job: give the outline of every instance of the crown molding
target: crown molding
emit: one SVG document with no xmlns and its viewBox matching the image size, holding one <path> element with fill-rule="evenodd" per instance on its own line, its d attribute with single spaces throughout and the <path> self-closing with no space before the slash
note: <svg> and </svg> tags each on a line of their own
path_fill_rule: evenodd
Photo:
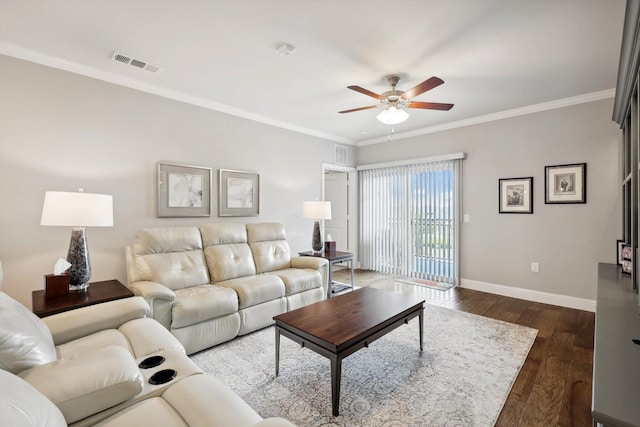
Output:
<svg viewBox="0 0 640 427">
<path fill-rule="evenodd" d="M 612 98 L 615 96 L 615 88 L 557 100 L 514 109 L 447 123 L 405 132 L 394 134 L 393 139 L 397 140 L 459 128 L 514 117 L 576 105 L 591 102 Z M 387 136 L 358 141 L 357 146 L 370 145 L 389 141 Z"/>
<path fill-rule="evenodd" d="M 193 105 L 276 127 L 334 142 L 358 146 L 364 146 L 388 141 L 388 137 L 384 136 L 358 141 L 326 133 L 285 122 L 220 103 L 158 86 L 66 60 L 9 43 L 0 41 L 0 54 L 9 56 L 111 83 Z M 615 97 L 615 88 L 602 91 L 558 100 L 471 118 L 405 132 L 394 134 L 394 140 L 399 140 L 498 120 L 590 102 L 611 98 Z"/>
<path fill-rule="evenodd" d="M 164 88 L 134 79 L 61 59 L 50 55 L 24 48 L 10 43 L 0 41 L 0 54 L 32 62 L 92 78 L 178 101 L 272 126 L 315 137 L 335 142 L 354 145 L 355 141 L 334 135 L 299 126 L 250 112 L 224 104 L 176 91 Z"/>
</svg>

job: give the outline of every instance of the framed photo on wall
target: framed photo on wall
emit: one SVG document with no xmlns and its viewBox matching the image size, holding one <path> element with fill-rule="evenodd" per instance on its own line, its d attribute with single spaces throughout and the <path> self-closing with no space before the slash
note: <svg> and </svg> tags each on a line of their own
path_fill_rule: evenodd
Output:
<svg viewBox="0 0 640 427">
<path fill-rule="evenodd" d="M 499 213 L 512 213 L 533 214 L 533 177 L 524 177 L 522 178 L 517 178 L 499 179 Z"/>
<path fill-rule="evenodd" d="M 586 163 L 573 164 L 549 166 L 545 166 L 545 204 L 575 204 L 586 203 L 586 183 Z"/>
<path fill-rule="evenodd" d="M 259 215 L 259 202 L 260 198 L 259 177 L 258 173 L 243 171 L 220 169 L 219 174 L 219 216 L 255 216 Z"/>
<path fill-rule="evenodd" d="M 621 251 L 622 259 L 622 271 L 625 273 L 631 274 L 633 268 L 632 259 L 633 250 L 631 246 L 623 242 L 622 247 L 622 253 Z"/>
<path fill-rule="evenodd" d="M 159 162 L 157 170 L 157 217 L 206 217 L 211 215 L 211 208 L 212 168 Z"/>
</svg>

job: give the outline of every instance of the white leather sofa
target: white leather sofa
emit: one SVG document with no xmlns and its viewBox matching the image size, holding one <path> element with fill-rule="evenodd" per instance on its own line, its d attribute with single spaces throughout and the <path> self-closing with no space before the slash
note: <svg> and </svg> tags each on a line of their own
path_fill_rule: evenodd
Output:
<svg viewBox="0 0 640 427">
<path fill-rule="evenodd" d="M 111 426 L 221 426 L 292 427 L 291 423 L 279 418 L 263 419 L 229 388 L 213 377 L 204 374 L 187 356 L 181 343 L 155 320 L 145 317 L 149 309 L 143 298 L 135 297 L 91 306 L 40 319 L 12 298 L 0 291 L 0 426 Z M 151 385 L 150 378 L 163 369 L 174 369 L 177 375 L 167 383 Z M 165 361 L 159 365 L 145 370 L 138 365 L 150 356 L 163 356 Z"/>
<path fill-rule="evenodd" d="M 200 226 L 153 228 L 143 229 L 136 234 L 132 245 L 126 248 L 128 285 L 134 294 L 143 297 L 151 307 L 151 315 L 175 335 L 184 346 L 188 355 L 273 324 L 273 316 L 324 299 L 328 284 L 328 264 L 325 259 L 312 257 L 292 257 L 283 225 L 279 223 L 209 223 Z"/>
</svg>

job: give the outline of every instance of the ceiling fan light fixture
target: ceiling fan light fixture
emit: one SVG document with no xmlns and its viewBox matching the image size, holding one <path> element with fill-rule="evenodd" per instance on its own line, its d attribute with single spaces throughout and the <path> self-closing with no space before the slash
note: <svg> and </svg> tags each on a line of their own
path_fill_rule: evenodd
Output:
<svg viewBox="0 0 640 427">
<path fill-rule="evenodd" d="M 391 106 L 383 111 L 375 117 L 381 122 L 388 125 L 395 125 L 404 122 L 410 115 L 403 109 L 399 109 L 395 106 Z"/>
</svg>

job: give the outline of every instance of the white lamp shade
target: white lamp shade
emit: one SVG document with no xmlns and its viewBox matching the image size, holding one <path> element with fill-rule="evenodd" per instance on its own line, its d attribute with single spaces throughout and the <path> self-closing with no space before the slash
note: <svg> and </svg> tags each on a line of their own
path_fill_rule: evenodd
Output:
<svg viewBox="0 0 640 427">
<path fill-rule="evenodd" d="M 383 123 L 389 125 L 393 125 L 401 123 L 405 121 L 410 115 L 403 109 L 399 109 L 394 106 L 392 106 L 387 109 L 383 110 L 378 116 L 377 114 L 377 119 Z"/>
<path fill-rule="evenodd" d="M 303 217 L 307 219 L 322 220 L 331 219 L 331 201 L 304 201 L 303 204 Z"/>
<path fill-rule="evenodd" d="M 62 192 L 46 191 L 41 218 L 41 225 L 50 226 L 91 227 L 108 227 L 113 226 L 113 197 L 109 195 L 78 192 Z"/>
</svg>

